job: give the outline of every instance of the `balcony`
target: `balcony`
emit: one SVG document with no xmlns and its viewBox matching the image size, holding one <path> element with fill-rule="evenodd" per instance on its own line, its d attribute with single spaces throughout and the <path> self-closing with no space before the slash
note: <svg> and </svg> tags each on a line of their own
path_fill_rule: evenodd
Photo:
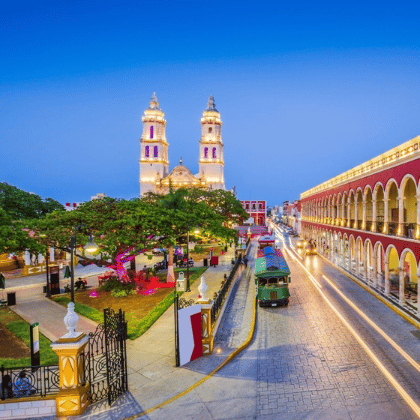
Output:
<svg viewBox="0 0 420 420">
<path fill-rule="evenodd" d="M 391 235 L 395 236 L 397 235 L 398 223 L 396 222 L 389 222 L 388 225 L 388 234 Z"/>
<path fill-rule="evenodd" d="M 414 239 L 415 239 L 415 234 L 417 226 L 417 224 L 415 223 L 403 223 L 403 236 L 407 238 Z"/>
</svg>

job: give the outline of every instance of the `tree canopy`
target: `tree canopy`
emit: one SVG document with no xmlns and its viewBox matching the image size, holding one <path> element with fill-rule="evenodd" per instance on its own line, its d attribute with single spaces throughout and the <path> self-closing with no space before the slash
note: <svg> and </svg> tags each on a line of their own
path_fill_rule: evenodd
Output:
<svg viewBox="0 0 420 420">
<path fill-rule="evenodd" d="M 246 214 L 239 202 L 232 196 L 215 191 L 200 194 L 198 190 L 179 189 L 166 195 L 150 194 L 140 199 L 125 200 L 108 198 L 87 202 L 71 212 L 53 212 L 34 222 L 32 228 L 40 242 L 62 249 L 69 250 L 70 238 L 77 226 L 81 225 L 76 238 L 76 244 L 85 244 L 91 232 L 94 236 L 95 242 L 99 245 L 102 256 L 102 264 L 107 260 L 114 261 L 122 252 L 134 255 L 146 250 L 150 250 L 158 246 L 171 247 L 175 245 L 179 237 L 186 235 L 189 230 L 193 230 L 198 227 L 201 233 L 217 237 L 226 242 L 234 240 L 237 232 L 228 225 Z"/>
<path fill-rule="evenodd" d="M 51 198 L 47 198 L 44 200 L 38 195 L 24 191 L 14 186 L 4 183 L 0 183 L 0 206 L 7 214 L 11 216 L 12 220 L 30 219 L 34 218 L 39 219 L 47 214 L 57 210 L 64 210 L 64 207 L 59 203 Z"/>
</svg>

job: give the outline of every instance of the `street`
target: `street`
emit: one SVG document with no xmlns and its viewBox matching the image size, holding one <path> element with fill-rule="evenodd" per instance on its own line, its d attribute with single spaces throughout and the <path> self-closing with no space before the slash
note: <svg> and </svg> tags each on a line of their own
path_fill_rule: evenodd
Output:
<svg viewBox="0 0 420 420">
<path fill-rule="evenodd" d="M 277 413 L 283 418 L 382 419 L 410 419 L 418 418 L 407 404 L 414 404 L 414 408 L 418 409 L 420 372 L 403 357 L 400 351 L 395 348 L 339 295 L 334 285 L 371 319 L 397 345 L 416 361 L 420 359 L 420 340 L 412 333 L 418 330 L 317 255 L 302 257 L 296 253 L 291 239 L 278 228 L 274 228 L 274 233 L 282 248 L 292 273 L 291 296 L 289 307 L 266 309 L 259 308 L 257 336 L 258 344 L 258 394 L 257 411 L 260 418 L 270 418 Z M 360 343 L 339 317 L 340 314 L 360 338 Z M 394 388 L 399 386 L 407 395 L 403 398 Z M 395 379 L 396 385 L 392 386 L 390 380 L 386 378 L 388 374 Z M 368 354 L 369 349 L 377 360 L 376 364 Z M 307 272 L 313 275 L 311 280 Z M 319 294 L 325 294 L 326 300 Z"/>
<path fill-rule="evenodd" d="M 141 419 L 163 419 L 182 414 L 184 419 L 283 419 L 287 420 L 310 419 L 353 420 L 409 420 L 419 418 L 418 411 L 420 384 L 420 343 L 418 330 L 319 256 L 300 257 L 292 244 L 298 239 L 291 239 L 278 228 L 274 228 L 274 233 L 291 269 L 290 302 L 286 307 L 258 308 L 256 331 L 251 345 L 222 370 L 186 395 L 158 410 L 150 413 Z"/>
</svg>

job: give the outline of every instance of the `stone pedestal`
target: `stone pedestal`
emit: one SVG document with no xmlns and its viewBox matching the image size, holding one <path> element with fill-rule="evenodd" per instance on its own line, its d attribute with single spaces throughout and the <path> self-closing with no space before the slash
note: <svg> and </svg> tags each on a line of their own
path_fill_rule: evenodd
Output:
<svg viewBox="0 0 420 420">
<path fill-rule="evenodd" d="M 211 326 L 211 309 L 212 305 L 208 303 L 204 303 L 200 302 L 201 304 L 202 326 L 202 343 L 203 355 L 208 355 L 212 354 L 214 337 L 213 336 Z"/>
<path fill-rule="evenodd" d="M 63 416 L 81 415 L 89 404 L 87 392 L 89 388 L 84 379 L 83 351 L 90 338 L 81 332 L 79 336 L 72 338 L 62 338 L 50 345 L 59 358 L 59 366 L 60 390 L 56 397 L 56 415 L 60 417 Z"/>
</svg>

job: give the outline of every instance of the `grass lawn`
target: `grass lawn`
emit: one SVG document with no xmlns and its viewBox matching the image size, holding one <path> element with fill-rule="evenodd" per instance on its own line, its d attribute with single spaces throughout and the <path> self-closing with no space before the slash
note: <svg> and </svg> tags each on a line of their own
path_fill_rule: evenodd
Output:
<svg viewBox="0 0 420 420">
<path fill-rule="evenodd" d="M 121 308 L 125 312 L 128 328 L 128 338 L 134 339 L 140 336 L 170 307 L 174 300 L 174 292 L 173 288 L 164 288 L 159 290 L 154 294 L 146 296 L 142 295 L 128 295 L 124 297 L 114 297 L 108 292 L 98 290 L 99 297 L 95 298 L 88 297 L 92 290 L 81 291 L 75 292 L 75 311 L 99 323 L 103 323 L 103 309 L 109 307 L 117 311 Z M 207 267 L 196 267 L 190 270 L 190 280 L 191 284 L 204 273 Z M 54 298 L 55 301 L 66 307 L 71 297 L 67 294 Z M 184 268 L 184 274 L 186 275 Z"/>
<path fill-rule="evenodd" d="M 30 355 L 30 325 L 7 307 L 0 307 L 0 365 L 7 367 L 31 366 Z M 54 364 L 58 364 L 58 357 L 52 350 L 50 346 L 50 340 L 40 333 L 40 361 L 42 365 Z"/>
</svg>

